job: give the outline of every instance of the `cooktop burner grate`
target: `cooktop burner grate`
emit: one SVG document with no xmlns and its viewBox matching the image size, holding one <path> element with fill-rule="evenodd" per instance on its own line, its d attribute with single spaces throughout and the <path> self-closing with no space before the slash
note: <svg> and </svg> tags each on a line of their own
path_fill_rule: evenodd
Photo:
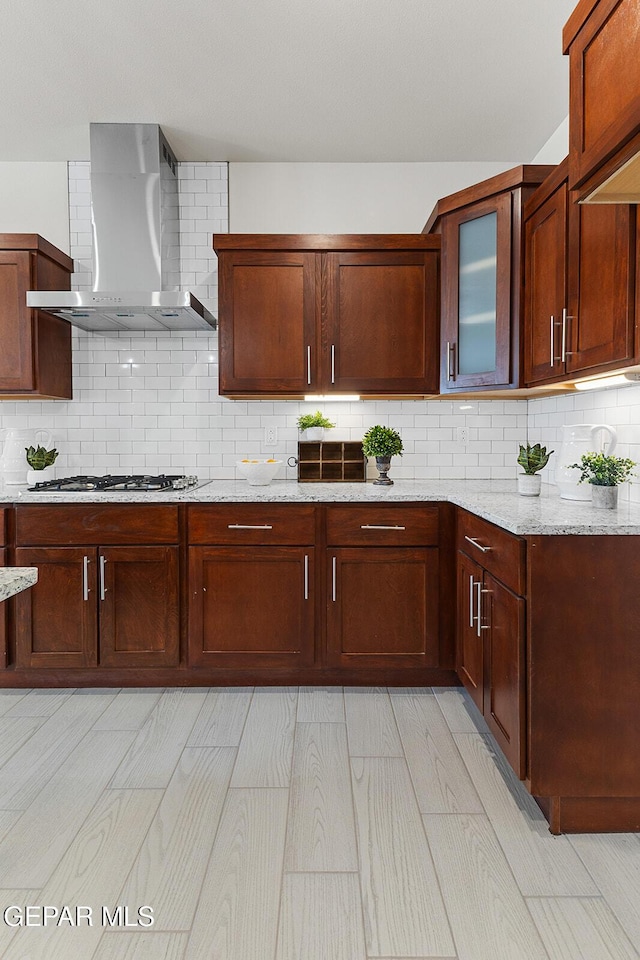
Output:
<svg viewBox="0 0 640 960">
<path fill-rule="evenodd" d="M 160 475 L 156 476 L 146 475 L 108 475 L 106 476 L 78 476 L 51 480 L 36 484 L 28 490 L 39 492 L 89 492 L 98 491 L 102 492 L 117 491 L 159 491 L 167 489 L 183 489 L 199 486 L 198 477 L 179 475 Z"/>
</svg>

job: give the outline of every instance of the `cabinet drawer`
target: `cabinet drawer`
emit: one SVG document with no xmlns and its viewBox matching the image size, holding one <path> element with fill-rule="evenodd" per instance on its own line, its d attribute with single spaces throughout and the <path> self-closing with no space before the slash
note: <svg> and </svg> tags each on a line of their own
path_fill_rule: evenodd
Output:
<svg viewBox="0 0 640 960">
<path fill-rule="evenodd" d="M 349 505 L 327 506 L 327 544 L 334 545 L 357 546 L 363 545 L 392 546 L 402 545 L 421 546 L 438 545 L 439 525 L 439 509 L 437 505 L 414 506 L 379 504 Z"/>
<path fill-rule="evenodd" d="M 264 503 L 240 504 L 194 505 L 189 507 L 188 522 L 189 540 L 190 544 L 252 544 L 305 545 L 315 543 L 315 508 L 311 505 L 296 505 Z"/>
<path fill-rule="evenodd" d="M 463 510 L 459 510 L 457 524 L 457 548 L 475 560 L 485 569 L 517 594 L 525 595 L 525 541 L 478 517 Z"/>
<path fill-rule="evenodd" d="M 165 505 L 77 505 L 54 504 L 25 506 L 16 508 L 16 545 L 109 545 L 173 543 L 178 542 L 178 515 L 177 506 Z"/>
</svg>

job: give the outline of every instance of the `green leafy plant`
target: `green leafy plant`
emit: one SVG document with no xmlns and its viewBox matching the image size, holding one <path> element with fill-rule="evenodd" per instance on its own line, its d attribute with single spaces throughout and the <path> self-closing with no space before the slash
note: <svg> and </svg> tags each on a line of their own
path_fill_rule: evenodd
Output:
<svg viewBox="0 0 640 960">
<path fill-rule="evenodd" d="M 32 469 L 37 470 L 42 470 L 49 466 L 53 465 L 58 455 L 57 449 L 47 450 L 41 446 L 35 447 L 31 446 L 25 449 L 27 462 Z"/>
<path fill-rule="evenodd" d="M 580 484 L 585 481 L 597 486 L 615 486 L 629 480 L 636 463 L 630 459 L 618 457 L 601 453 L 588 452 L 581 456 L 581 463 L 570 464 L 570 468 L 581 469 Z"/>
<path fill-rule="evenodd" d="M 516 462 L 522 467 L 526 475 L 534 475 L 545 467 L 548 462 L 551 455 L 554 451 L 552 450 L 547 453 L 547 448 L 540 445 L 539 443 L 532 446 L 528 443 L 525 445 L 519 445 L 519 454 Z"/>
<path fill-rule="evenodd" d="M 375 425 L 366 432 L 363 438 L 362 445 L 363 453 L 368 457 L 390 457 L 396 455 L 402 455 L 403 445 L 401 437 L 398 432 L 391 428 L 380 425 Z"/>
<path fill-rule="evenodd" d="M 297 423 L 299 430 L 304 430 L 312 428 L 324 428 L 329 429 L 333 428 L 337 425 L 332 422 L 319 410 L 314 413 L 301 415 L 298 419 Z"/>
</svg>

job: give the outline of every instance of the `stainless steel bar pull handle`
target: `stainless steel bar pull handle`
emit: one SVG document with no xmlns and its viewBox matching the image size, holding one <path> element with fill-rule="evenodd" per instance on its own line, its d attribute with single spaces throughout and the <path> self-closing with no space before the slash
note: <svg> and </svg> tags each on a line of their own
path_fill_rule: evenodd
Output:
<svg viewBox="0 0 640 960">
<path fill-rule="evenodd" d="M 89 559 L 86 555 L 83 558 L 83 600 L 88 601 L 89 588 L 88 581 L 88 569 Z"/>
<path fill-rule="evenodd" d="M 554 315 L 550 315 L 550 365 L 553 369 L 555 361 L 555 338 L 554 333 L 555 323 L 555 319 Z"/>
<path fill-rule="evenodd" d="M 100 564 L 99 568 L 100 578 L 100 600 L 104 602 L 107 589 L 105 582 L 105 571 L 106 559 L 104 556 L 100 556 Z"/>
<path fill-rule="evenodd" d="M 446 376 L 447 382 L 455 379 L 455 361 L 452 367 L 452 360 L 455 356 L 455 343 L 448 341 L 447 344 L 447 351 L 446 366 L 447 364 Z"/>
<path fill-rule="evenodd" d="M 272 525 L 265 524 L 259 525 L 235 524 L 228 524 L 228 529 L 249 530 L 269 530 L 273 529 Z"/>
<path fill-rule="evenodd" d="M 360 529 L 365 530 L 398 530 L 402 531 L 406 530 L 406 527 L 401 525 L 382 525 L 366 524 L 360 526 Z"/>
<path fill-rule="evenodd" d="M 309 599 L 309 556 L 305 554 L 304 559 L 304 599 L 307 600 Z"/>
<path fill-rule="evenodd" d="M 333 556 L 332 561 L 332 602 L 336 602 L 337 596 L 337 558 Z"/>
<path fill-rule="evenodd" d="M 331 383 L 335 385 L 335 345 L 331 343 Z"/>
<path fill-rule="evenodd" d="M 307 384 L 310 385 L 312 381 L 311 380 L 311 347 L 309 344 L 307 347 Z"/>
<path fill-rule="evenodd" d="M 477 539 L 469 537 L 470 536 L 465 535 L 464 539 L 474 545 L 479 550 L 484 553 L 491 551 L 492 547 L 482 545 Z"/>
<path fill-rule="evenodd" d="M 475 618 L 474 613 L 474 579 L 473 575 L 469 575 L 469 626 L 473 628 Z"/>
<path fill-rule="evenodd" d="M 477 605 L 477 636 L 480 637 L 482 628 L 481 621 L 482 617 L 481 612 L 481 601 L 482 581 L 480 580 L 475 582 Z"/>
<path fill-rule="evenodd" d="M 567 357 L 573 355 L 574 351 L 570 351 L 566 349 L 567 345 L 568 331 L 568 320 L 576 320 L 575 316 L 569 315 L 567 309 L 563 309 L 562 332 L 562 360 L 565 361 Z"/>
</svg>

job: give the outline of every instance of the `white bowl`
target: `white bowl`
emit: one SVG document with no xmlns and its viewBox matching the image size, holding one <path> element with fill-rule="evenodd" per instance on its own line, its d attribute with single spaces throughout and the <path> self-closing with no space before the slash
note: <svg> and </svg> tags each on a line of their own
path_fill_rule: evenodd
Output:
<svg viewBox="0 0 640 960">
<path fill-rule="evenodd" d="M 269 485 L 279 471 L 280 467 L 283 462 L 282 460 L 268 460 L 246 459 L 248 460 L 236 461 L 236 466 L 241 475 L 246 478 L 250 485 Z"/>
</svg>

